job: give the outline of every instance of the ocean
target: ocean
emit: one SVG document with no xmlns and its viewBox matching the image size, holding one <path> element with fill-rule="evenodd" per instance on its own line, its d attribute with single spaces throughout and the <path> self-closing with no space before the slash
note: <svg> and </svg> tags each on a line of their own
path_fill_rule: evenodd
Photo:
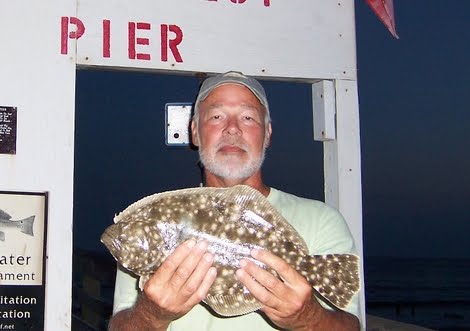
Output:
<svg viewBox="0 0 470 331">
<path fill-rule="evenodd" d="M 402 322 L 423 326 L 434 330 L 451 331 L 457 331 L 470 330 L 470 259 L 435 259 L 367 257 L 364 259 L 365 279 L 365 287 L 367 314 L 373 315 Z"/>
</svg>

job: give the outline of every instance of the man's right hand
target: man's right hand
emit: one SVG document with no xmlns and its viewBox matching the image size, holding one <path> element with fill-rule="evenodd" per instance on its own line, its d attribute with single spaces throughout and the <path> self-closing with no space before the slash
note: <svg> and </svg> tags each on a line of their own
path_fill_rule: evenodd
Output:
<svg viewBox="0 0 470 331">
<path fill-rule="evenodd" d="M 212 254 L 206 252 L 208 245 L 205 241 L 197 243 L 193 240 L 189 240 L 177 247 L 173 253 L 169 256 L 165 260 L 144 286 L 143 293 L 134 307 L 130 311 L 126 311 L 127 321 L 135 327 L 138 325 L 143 330 L 166 330 L 170 323 L 184 315 L 205 298 L 216 277 L 216 269 L 212 266 L 214 258 Z M 126 330 L 127 328 L 120 328 L 121 322 L 125 322 L 120 317 L 114 316 L 111 322 L 112 330 Z"/>
</svg>

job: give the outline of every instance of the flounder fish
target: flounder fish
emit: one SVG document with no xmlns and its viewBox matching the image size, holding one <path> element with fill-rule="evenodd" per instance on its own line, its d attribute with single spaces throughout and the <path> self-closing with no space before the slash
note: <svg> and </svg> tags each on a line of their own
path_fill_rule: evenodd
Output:
<svg viewBox="0 0 470 331">
<path fill-rule="evenodd" d="M 249 259 L 276 275 L 277 273 L 250 256 L 251 249 L 266 249 L 283 259 L 307 279 L 319 296 L 340 309 L 345 308 L 360 288 L 358 256 L 351 254 L 308 255 L 307 246 L 299 234 L 274 208 L 260 192 L 248 186 L 240 185 L 227 188 L 215 188 L 205 187 L 185 189 L 154 194 L 132 204 L 114 218 L 115 223 L 107 228 L 101 236 L 101 240 L 115 258 L 122 266 L 140 277 L 139 286 L 142 290 L 144 284 L 161 264 L 174 250 L 178 245 L 189 239 L 208 242 L 208 251 L 214 254 L 214 264 L 217 270 L 217 276 L 204 301 L 217 313 L 223 316 L 232 316 L 246 314 L 257 310 L 262 306 L 236 278 L 235 273 L 240 267 L 240 259 Z"/>
</svg>

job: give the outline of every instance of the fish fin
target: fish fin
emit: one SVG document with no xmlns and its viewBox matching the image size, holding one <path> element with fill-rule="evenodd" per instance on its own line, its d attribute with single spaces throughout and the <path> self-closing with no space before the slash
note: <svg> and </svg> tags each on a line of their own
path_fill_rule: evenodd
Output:
<svg viewBox="0 0 470 331">
<path fill-rule="evenodd" d="M 0 232 L 0 241 L 5 241 L 5 233 L 1 231 Z"/>
<path fill-rule="evenodd" d="M 240 294 L 228 295 L 208 295 L 203 301 L 209 305 L 216 313 L 222 316 L 234 316 L 246 314 L 253 312 L 261 308 L 262 304 L 254 298 L 254 296 L 250 293 L 238 293 Z"/>
<path fill-rule="evenodd" d="M 139 289 L 142 290 L 143 290 L 145 283 L 150 279 L 151 275 L 147 274 L 148 275 L 144 275 L 140 276 L 139 281 Z"/>
<path fill-rule="evenodd" d="M 359 262 L 359 257 L 353 254 L 328 254 L 324 255 L 306 256 L 307 260 L 302 263 L 300 267 L 300 273 L 305 276 L 317 293 L 328 302 L 341 309 L 346 308 L 351 301 L 353 297 L 360 289 Z"/>
<path fill-rule="evenodd" d="M 6 220 L 10 220 L 11 219 L 11 215 L 10 215 L 6 212 L 4 210 L 0 209 L 0 219 Z"/>
<path fill-rule="evenodd" d="M 269 210 L 270 212 L 264 215 L 259 215 L 268 220 L 280 235 L 287 237 L 297 248 L 302 250 L 306 255 L 308 252 L 308 246 L 302 237 L 290 223 L 278 212 L 264 196 L 264 195 L 257 190 L 247 185 L 235 185 L 235 186 L 223 189 L 219 189 L 220 193 L 218 194 L 224 199 L 230 201 L 234 201 L 249 210 Z"/>
<path fill-rule="evenodd" d="M 31 236 L 34 236 L 33 229 L 33 225 L 35 217 L 34 215 L 32 216 L 31 216 L 17 222 L 21 222 L 21 232 Z"/>
</svg>

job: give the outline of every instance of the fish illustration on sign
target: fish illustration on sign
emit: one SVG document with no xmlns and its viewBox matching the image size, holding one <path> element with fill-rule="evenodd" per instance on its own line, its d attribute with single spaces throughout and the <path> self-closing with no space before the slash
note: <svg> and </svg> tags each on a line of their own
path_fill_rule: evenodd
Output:
<svg viewBox="0 0 470 331">
<path fill-rule="evenodd" d="M 249 259 L 276 275 L 275 270 L 269 270 L 265 265 L 250 256 L 251 249 L 265 249 L 282 258 L 306 278 L 315 290 L 315 294 L 340 309 L 345 308 L 360 288 L 359 271 L 359 257 L 351 254 L 308 255 L 307 246 L 299 234 L 276 210 L 261 193 L 248 186 L 239 185 L 227 188 L 217 188 L 203 187 L 164 192 L 149 196 L 132 204 L 114 218 L 115 223 L 107 228 L 101 236 L 101 240 L 115 258 L 122 266 L 140 277 L 139 284 L 140 289 L 165 259 L 181 243 L 189 239 L 208 242 L 208 251 L 214 254 L 214 264 L 217 270 L 217 277 L 204 300 L 215 312 L 223 316 L 233 316 L 249 313 L 259 309 L 261 305 L 235 277 L 241 259 Z"/>
<path fill-rule="evenodd" d="M 12 220 L 10 215 L 6 212 L 0 208 L 0 241 L 6 241 L 6 236 L 3 230 L 8 229 L 18 229 L 23 233 L 32 236 L 34 236 L 33 230 L 33 226 L 35 217 L 34 215 L 21 220 Z"/>
</svg>

